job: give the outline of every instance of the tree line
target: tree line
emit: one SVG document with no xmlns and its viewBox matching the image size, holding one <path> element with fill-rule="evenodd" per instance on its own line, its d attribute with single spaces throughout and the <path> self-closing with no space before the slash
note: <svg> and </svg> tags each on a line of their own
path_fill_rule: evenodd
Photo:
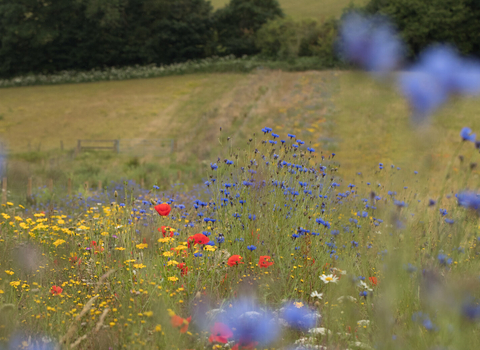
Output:
<svg viewBox="0 0 480 350">
<path fill-rule="evenodd" d="M 319 21 L 314 19 L 297 21 L 285 16 L 277 0 L 232 0 L 223 8 L 214 11 L 208 0 L 0 0 L 0 77 L 5 78 L 33 73 L 51 73 L 63 70 L 88 70 L 96 68 L 154 64 L 163 65 L 214 56 L 231 55 L 261 55 L 266 58 L 276 60 L 288 60 L 303 57 L 317 57 L 325 68 L 339 64 L 335 51 L 337 32 L 341 19 L 330 19 Z M 434 42 L 449 42 L 458 47 L 462 53 L 478 55 L 480 51 L 480 0 L 370 0 L 365 7 L 348 6 L 344 13 L 354 10 L 370 14 L 387 14 L 397 27 L 408 46 L 410 58 L 414 58 L 425 47 Z"/>
</svg>

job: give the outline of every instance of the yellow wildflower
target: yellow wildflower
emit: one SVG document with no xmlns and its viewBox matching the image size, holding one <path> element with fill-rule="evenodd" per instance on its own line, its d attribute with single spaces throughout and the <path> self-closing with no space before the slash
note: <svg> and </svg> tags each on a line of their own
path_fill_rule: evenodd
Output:
<svg viewBox="0 0 480 350">
<path fill-rule="evenodd" d="M 53 241 L 53 246 L 54 244 L 56 248 L 57 247 L 62 244 L 66 242 L 66 241 L 62 239 L 60 239 L 56 240 L 54 243 Z"/>
<path fill-rule="evenodd" d="M 147 248 L 148 246 L 148 244 L 146 243 L 141 243 L 143 244 L 138 244 L 137 243 L 136 248 L 141 249 Z"/>
</svg>

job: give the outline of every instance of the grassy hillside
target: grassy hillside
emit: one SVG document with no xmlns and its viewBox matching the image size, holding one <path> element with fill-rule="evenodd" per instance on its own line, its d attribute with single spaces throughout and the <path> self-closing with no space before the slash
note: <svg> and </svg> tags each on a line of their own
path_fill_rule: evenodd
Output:
<svg viewBox="0 0 480 350">
<path fill-rule="evenodd" d="M 269 125 L 278 133 L 293 133 L 319 150 L 337 153 L 342 161 L 338 172 L 347 180 L 359 172 L 373 171 L 380 162 L 414 169 L 432 178 L 431 185 L 441 176 L 453 153 L 453 145 L 461 128 L 467 126 L 479 131 L 480 122 L 473 117 L 480 105 L 476 100 L 455 100 L 435 116 L 431 126 L 417 130 L 410 124 L 408 106 L 395 90 L 373 81 L 360 73 L 323 71 L 317 72 L 288 73 L 279 71 L 259 71 L 248 75 L 232 74 L 190 75 L 152 79 L 56 86 L 45 86 L 3 89 L 0 99 L 0 107 L 2 138 L 9 146 L 12 153 L 8 163 L 9 184 L 25 191 L 25 182 L 33 174 L 35 185 L 45 185 L 50 177 L 61 184 L 70 176 L 77 185 L 89 180 L 92 185 L 100 180 L 104 183 L 122 177 L 131 178 L 149 185 L 160 182 L 165 186 L 180 181 L 192 184 L 205 178 L 210 164 L 226 156 L 225 143 L 234 148 L 246 145 L 252 134 Z M 110 151 L 87 152 L 75 154 L 76 139 L 121 139 L 121 153 L 117 155 Z M 141 143 L 142 138 L 150 141 L 150 149 Z M 464 156 L 468 161 L 475 150 L 469 150 Z M 60 151 L 60 141 L 64 143 L 64 150 Z M 175 139 L 172 151 L 170 139 Z"/>
<path fill-rule="evenodd" d="M 358 5 L 362 5 L 368 2 L 367 0 L 279 0 L 279 2 L 286 15 L 296 19 L 309 18 L 325 19 L 331 17 L 339 17 L 343 9 L 351 3 Z M 215 9 L 222 7 L 230 1 L 227 0 L 210 0 Z"/>
</svg>

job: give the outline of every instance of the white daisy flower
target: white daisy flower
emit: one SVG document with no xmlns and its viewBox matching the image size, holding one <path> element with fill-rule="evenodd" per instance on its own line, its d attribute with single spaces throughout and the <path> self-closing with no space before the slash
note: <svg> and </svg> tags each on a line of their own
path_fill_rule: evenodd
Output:
<svg viewBox="0 0 480 350">
<path fill-rule="evenodd" d="M 317 297 L 316 298 L 322 299 L 323 295 L 323 293 L 319 293 L 316 291 L 315 291 L 311 293 L 311 297 L 313 298 Z"/>
<path fill-rule="evenodd" d="M 332 274 L 328 275 L 322 274 L 324 275 L 319 276 L 322 281 L 326 284 L 331 283 L 336 283 L 338 281 L 338 277 Z"/>
<path fill-rule="evenodd" d="M 368 291 L 371 292 L 374 290 L 370 288 L 365 282 L 360 280 L 358 284 L 358 286 L 363 288 Z"/>
</svg>

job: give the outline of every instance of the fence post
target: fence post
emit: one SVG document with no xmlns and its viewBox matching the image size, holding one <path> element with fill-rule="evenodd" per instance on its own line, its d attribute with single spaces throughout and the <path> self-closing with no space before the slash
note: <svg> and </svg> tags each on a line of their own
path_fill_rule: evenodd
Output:
<svg viewBox="0 0 480 350">
<path fill-rule="evenodd" d="M 77 140 L 77 147 L 76 151 L 77 149 L 77 154 L 80 153 L 81 149 L 81 140 Z"/>
<path fill-rule="evenodd" d="M 2 184 L 2 204 L 6 204 L 7 200 L 7 178 L 5 177 L 3 177 Z"/>
<path fill-rule="evenodd" d="M 116 139 L 115 141 L 114 139 L 114 143 L 115 151 L 116 153 L 120 153 L 120 140 Z"/>
<path fill-rule="evenodd" d="M 102 182 L 100 179 L 98 182 L 98 189 L 97 187 L 98 192 L 101 192 L 102 190 Z"/>
</svg>

